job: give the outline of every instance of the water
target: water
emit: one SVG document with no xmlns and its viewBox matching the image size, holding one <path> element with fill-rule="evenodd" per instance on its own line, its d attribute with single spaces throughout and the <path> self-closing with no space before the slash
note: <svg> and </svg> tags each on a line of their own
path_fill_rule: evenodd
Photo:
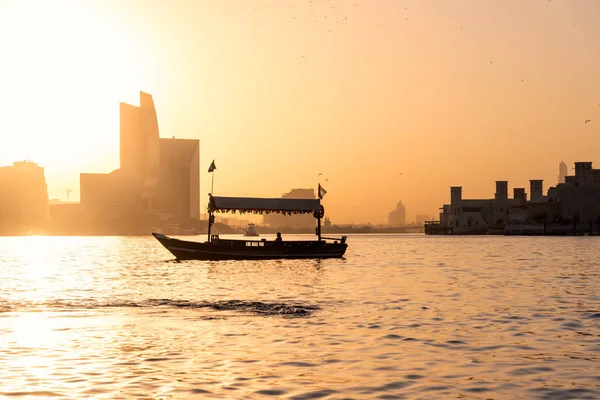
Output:
<svg viewBox="0 0 600 400">
<path fill-rule="evenodd" d="M 448 237 L 413 235 L 351 235 L 346 259 L 317 261 L 203 262 L 177 262 L 152 238 L 80 238 L 36 237 L 0 238 L 0 397 L 130 399 L 241 398 L 332 399 L 452 398 L 477 399 L 552 398 L 600 398 L 600 282 L 598 264 L 600 238 Z"/>
</svg>

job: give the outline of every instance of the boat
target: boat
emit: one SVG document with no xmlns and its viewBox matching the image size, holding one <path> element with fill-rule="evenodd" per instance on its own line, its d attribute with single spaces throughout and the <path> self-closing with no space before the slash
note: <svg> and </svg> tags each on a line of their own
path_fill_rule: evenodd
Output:
<svg viewBox="0 0 600 400">
<path fill-rule="evenodd" d="M 257 233 L 256 228 L 256 227 L 254 223 L 249 223 L 247 228 L 244 234 L 244 236 L 249 237 L 256 237 L 261 236 Z"/>
<path fill-rule="evenodd" d="M 275 259 L 304 259 L 339 258 L 343 257 L 347 249 L 346 236 L 339 238 L 322 237 L 321 232 L 321 220 L 324 215 L 324 208 L 318 199 L 258 198 L 236 197 L 223 197 L 209 195 L 208 215 L 208 237 L 206 242 L 187 241 L 170 237 L 162 233 L 152 232 L 153 236 L 170 252 L 179 260 L 252 260 Z M 218 234 L 211 234 L 211 228 L 214 223 L 216 212 L 232 212 L 260 214 L 279 213 L 286 215 L 299 214 L 313 214 L 317 221 L 315 232 L 318 240 L 269 241 L 264 238 L 260 240 L 242 239 L 221 239 Z"/>
</svg>

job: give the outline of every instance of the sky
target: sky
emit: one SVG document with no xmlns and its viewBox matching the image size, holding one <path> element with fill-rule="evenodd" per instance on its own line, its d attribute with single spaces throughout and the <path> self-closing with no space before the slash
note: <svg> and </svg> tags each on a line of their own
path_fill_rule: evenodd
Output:
<svg viewBox="0 0 600 400">
<path fill-rule="evenodd" d="M 449 199 L 450 186 L 463 186 L 464 198 L 493 198 L 496 180 L 508 180 L 510 193 L 515 186 L 529 188 L 529 179 L 544 179 L 545 189 L 557 182 L 559 160 L 571 167 L 576 160 L 598 162 L 600 135 L 600 2 L 593 0 L 453 0 L 323 0 L 0 0 L 0 166 L 28 158 L 44 166 L 50 198 L 79 199 L 79 172 L 109 172 L 119 167 L 119 101 L 137 105 L 140 90 L 153 94 L 161 136 L 200 139 L 201 205 L 204 209 L 211 177 L 207 170 L 213 158 L 217 166 L 214 191 L 216 195 L 277 197 L 293 188 L 316 188 L 319 180 L 327 192 L 322 204 L 333 223 L 383 223 L 400 200 L 406 207 L 409 222 L 417 214 L 435 215 Z"/>
</svg>

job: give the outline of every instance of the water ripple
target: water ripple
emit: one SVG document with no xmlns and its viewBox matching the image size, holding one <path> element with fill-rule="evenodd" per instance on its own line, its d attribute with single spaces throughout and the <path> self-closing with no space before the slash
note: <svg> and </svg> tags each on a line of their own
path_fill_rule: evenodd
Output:
<svg viewBox="0 0 600 400">
<path fill-rule="evenodd" d="M 124 399 L 231 398 L 339 399 L 362 398 L 393 399 L 402 398 L 537 399 L 600 398 L 600 379 L 596 368 L 600 361 L 600 299 L 599 238 L 434 237 L 421 235 L 362 235 L 349 237 L 350 247 L 344 260 L 311 260 L 199 262 L 165 262 L 171 256 L 151 238 L 0 238 L 0 398 L 120 398 Z"/>
<path fill-rule="evenodd" d="M 90 300 L 77 302 L 59 299 L 46 302 L 22 302 L 4 306 L 0 312 L 54 311 L 83 310 L 90 310 L 104 308 L 140 308 L 169 307 L 183 309 L 202 309 L 207 308 L 218 311 L 233 311 L 264 315 L 270 315 L 292 317 L 304 317 L 312 315 L 316 311 L 320 310 L 320 306 L 314 305 L 297 303 L 268 302 L 236 300 L 204 301 L 173 300 L 167 299 L 151 299 L 143 301 L 130 301 L 108 302 Z M 205 317 L 205 319 L 219 319 L 219 317 Z"/>
</svg>

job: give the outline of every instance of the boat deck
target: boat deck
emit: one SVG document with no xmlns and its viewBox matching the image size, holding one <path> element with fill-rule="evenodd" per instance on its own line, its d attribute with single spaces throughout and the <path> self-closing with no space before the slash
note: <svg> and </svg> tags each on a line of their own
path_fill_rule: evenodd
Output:
<svg viewBox="0 0 600 400">
<path fill-rule="evenodd" d="M 153 233 L 157 240 L 178 259 L 218 260 L 231 259 L 265 259 L 288 258 L 341 258 L 347 249 L 346 237 L 328 244 L 325 240 L 317 241 L 280 241 L 254 240 L 220 239 L 213 234 L 210 242 L 192 242 L 169 237 L 161 234 Z"/>
</svg>

